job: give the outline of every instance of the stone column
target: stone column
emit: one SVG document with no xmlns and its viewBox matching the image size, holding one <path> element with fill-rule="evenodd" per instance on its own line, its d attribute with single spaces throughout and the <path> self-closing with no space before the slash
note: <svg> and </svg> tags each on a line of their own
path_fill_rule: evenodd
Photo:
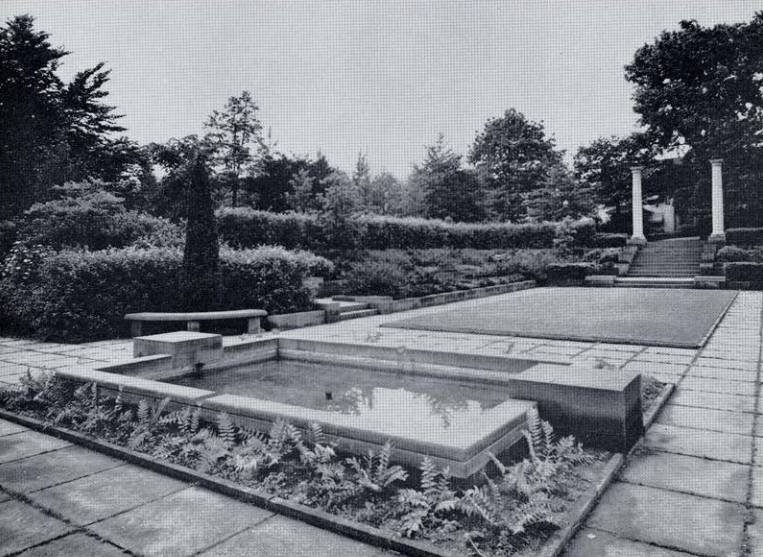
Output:
<svg viewBox="0 0 763 557">
<path fill-rule="evenodd" d="M 643 230 L 642 184 L 642 176 L 643 166 L 635 166 L 630 169 L 632 173 L 632 215 L 633 223 L 632 236 L 628 243 L 631 244 L 641 245 L 646 244 L 646 239 Z"/>
<path fill-rule="evenodd" d="M 712 166 L 712 232 L 708 239 L 708 242 L 717 243 L 725 243 L 724 207 L 722 179 L 722 159 L 712 159 L 710 162 Z"/>
</svg>

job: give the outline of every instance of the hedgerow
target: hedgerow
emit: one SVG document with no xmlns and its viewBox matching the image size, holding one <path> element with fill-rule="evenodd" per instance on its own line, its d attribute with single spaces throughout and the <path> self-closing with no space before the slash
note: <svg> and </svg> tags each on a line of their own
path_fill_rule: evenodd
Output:
<svg viewBox="0 0 763 557">
<path fill-rule="evenodd" d="M 443 220 L 364 215 L 352 218 L 350 222 L 356 225 L 353 229 L 356 236 L 353 240 L 354 248 L 372 250 L 402 249 L 461 248 L 494 249 L 529 248 L 537 249 L 554 247 L 554 240 L 562 236 L 571 235 L 576 245 L 594 246 L 595 226 L 590 222 L 534 223 L 524 224 L 500 223 L 450 223 Z M 347 249 L 347 238 L 343 235 L 326 233 L 325 226 L 318 215 L 297 213 L 278 214 L 243 208 L 224 208 L 217 212 L 219 234 L 222 240 L 235 247 L 252 247 L 265 244 L 322 251 L 336 249 Z"/>
<path fill-rule="evenodd" d="M 117 249 L 96 251 L 68 250 L 53 252 L 43 246 L 30 247 L 18 244 L 7 258 L 0 279 L 0 314 L 5 326 L 11 326 L 40 338 L 64 341 L 85 341 L 123 336 L 126 332 L 123 316 L 127 313 L 145 311 L 171 312 L 181 311 L 182 303 L 179 283 L 183 254 L 179 248 Z M 222 282 L 220 309 L 264 309 L 272 314 L 311 309 L 311 292 L 303 283 L 305 277 L 312 274 L 331 272 L 331 263 L 310 253 L 288 251 L 279 247 L 264 247 L 258 249 L 236 251 L 222 248 L 220 255 Z"/>
</svg>

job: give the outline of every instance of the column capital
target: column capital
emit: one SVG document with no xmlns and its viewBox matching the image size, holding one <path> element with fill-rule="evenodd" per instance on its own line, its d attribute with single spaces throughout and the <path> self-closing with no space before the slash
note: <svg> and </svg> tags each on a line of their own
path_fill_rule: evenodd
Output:
<svg viewBox="0 0 763 557">
<path fill-rule="evenodd" d="M 632 173 L 639 173 L 643 171 L 645 167 L 643 166 L 631 166 L 630 169 Z"/>
<path fill-rule="evenodd" d="M 712 166 L 719 166 L 723 163 L 723 159 L 721 158 L 717 158 L 715 159 L 710 159 L 709 163 L 710 162 Z"/>
</svg>

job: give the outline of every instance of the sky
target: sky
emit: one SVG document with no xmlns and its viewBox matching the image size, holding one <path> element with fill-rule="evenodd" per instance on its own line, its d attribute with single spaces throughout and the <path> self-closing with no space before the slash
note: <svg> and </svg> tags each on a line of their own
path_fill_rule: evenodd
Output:
<svg viewBox="0 0 763 557">
<path fill-rule="evenodd" d="M 313 156 L 320 149 L 332 165 L 351 172 L 360 151 L 366 153 L 372 172 L 390 171 L 403 179 L 441 132 L 456 151 L 465 155 L 485 121 L 513 107 L 544 126 L 568 156 L 598 137 L 628 134 L 638 127 L 623 69 L 639 46 L 653 41 L 663 29 L 675 29 L 681 19 L 695 19 L 704 25 L 749 21 L 763 5 L 759 0 L 209 0 L 0 0 L 0 20 L 25 13 L 35 16 L 37 27 L 51 34 L 51 44 L 71 50 L 59 72 L 64 79 L 103 60 L 111 71 L 108 102 L 118 107 L 129 137 L 141 143 L 156 142 L 204 132 L 203 123 L 213 109 L 222 109 L 228 97 L 249 90 L 259 106 L 260 119 L 281 152 Z"/>
</svg>

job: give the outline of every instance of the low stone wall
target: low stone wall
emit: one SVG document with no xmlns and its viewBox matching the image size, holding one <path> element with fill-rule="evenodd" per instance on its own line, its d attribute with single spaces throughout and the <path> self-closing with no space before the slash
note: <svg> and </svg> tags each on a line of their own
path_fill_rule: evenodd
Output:
<svg viewBox="0 0 763 557">
<path fill-rule="evenodd" d="M 271 328 L 276 328 L 280 330 L 284 330 L 318 325 L 326 323 L 326 312 L 323 310 L 312 311 L 268 316 L 267 321 Z"/>
<path fill-rule="evenodd" d="M 367 297 L 351 297 L 358 301 L 362 301 L 381 313 L 386 314 L 468 300 L 514 292 L 535 287 L 537 283 L 533 280 L 477 288 L 429 295 L 421 297 L 396 300 L 374 300 Z"/>
</svg>

